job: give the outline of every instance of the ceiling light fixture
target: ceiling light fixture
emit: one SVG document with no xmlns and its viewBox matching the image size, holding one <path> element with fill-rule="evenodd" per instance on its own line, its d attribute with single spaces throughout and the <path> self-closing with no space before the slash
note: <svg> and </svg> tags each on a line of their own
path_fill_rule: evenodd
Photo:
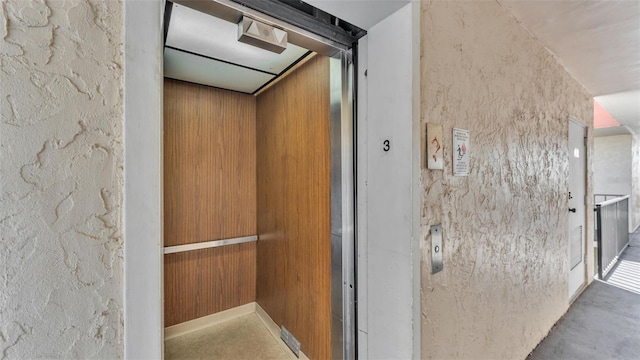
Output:
<svg viewBox="0 0 640 360">
<path fill-rule="evenodd" d="M 238 24 L 238 41 L 258 47 L 279 54 L 283 52 L 287 47 L 287 33 L 280 29 L 253 19 L 243 16 L 241 20 Z"/>
</svg>

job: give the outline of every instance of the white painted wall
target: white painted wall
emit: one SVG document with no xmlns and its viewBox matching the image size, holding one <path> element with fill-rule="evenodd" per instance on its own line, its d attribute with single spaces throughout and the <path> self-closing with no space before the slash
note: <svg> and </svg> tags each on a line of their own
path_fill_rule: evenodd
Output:
<svg viewBox="0 0 640 360">
<path fill-rule="evenodd" d="M 594 137 L 593 165 L 594 173 L 594 194 L 609 194 L 630 195 L 629 208 L 629 231 L 632 232 L 638 225 L 635 215 L 635 202 L 633 180 L 634 157 L 633 148 L 634 143 L 632 134 L 626 134 L 622 135 Z"/>
<path fill-rule="evenodd" d="M 163 79 L 162 60 L 162 1 L 125 1 L 125 44 L 124 89 L 125 104 L 124 115 L 125 164 L 125 246 L 124 253 L 125 263 L 124 302 L 125 357 L 129 359 L 161 359 L 163 354 L 162 285 L 163 256 L 162 251 L 162 131 L 162 109 L 163 105 L 162 90 Z"/>
<path fill-rule="evenodd" d="M 593 164 L 594 168 L 594 194 L 610 194 L 631 195 L 631 175 L 632 155 L 631 151 L 632 141 L 632 135 L 628 134 L 626 135 L 621 135 L 601 137 L 594 138 Z"/>
<path fill-rule="evenodd" d="M 368 107 L 367 96 L 367 90 L 368 82 L 365 73 L 368 67 L 368 36 L 359 39 L 358 46 L 358 55 L 356 67 L 357 85 L 358 92 L 357 97 L 357 125 L 355 129 L 356 133 L 356 179 L 357 197 L 356 201 L 357 223 L 356 235 L 357 243 L 357 305 L 357 330 L 358 354 L 360 359 L 368 359 L 368 273 L 368 242 L 368 198 L 367 194 L 368 166 L 368 130 L 367 111 Z"/>
<path fill-rule="evenodd" d="M 359 349 L 361 359 L 402 359 L 419 358 L 420 328 L 419 278 L 420 274 L 419 245 L 418 235 L 420 190 L 418 177 L 419 169 L 419 77 L 414 75 L 419 73 L 419 3 L 410 3 L 370 28 L 360 50 L 358 109 L 358 205 L 360 262 L 359 267 Z M 382 150 L 385 138 L 391 141 L 391 150 L 386 153 Z M 366 259 L 361 256 L 364 250 Z"/>
</svg>

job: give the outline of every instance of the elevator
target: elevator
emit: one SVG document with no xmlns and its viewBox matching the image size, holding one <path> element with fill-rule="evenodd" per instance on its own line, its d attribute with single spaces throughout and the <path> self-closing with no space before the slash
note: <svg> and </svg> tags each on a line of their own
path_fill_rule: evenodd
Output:
<svg viewBox="0 0 640 360">
<path fill-rule="evenodd" d="M 253 2 L 179 0 L 167 3 L 165 9 L 163 167 L 164 219 L 164 322 L 167 341 L 220 324 L 227 324 L 237 317 L 255 313 L 292 354 L 313 359 L 352 359 L 356 357 L 356 263 L 354 165 L 354 67 L 356 49 L 341 39 L 321 37 L 311 19 L 293 26 L 281 12 L 258 8 L 266 2 L 279 6 L 277 1 Z M 281 53 L 238 41 L 241 22 L 247 22 L 246 31 L 255 22 L 261 30 L 273 31 L 272 41 L 287 44 Z M 315 14 L 320 27 L 337 26 L 341 20 L 304 8 L 291 10 Z M 364 33 L 352 26 L 342 24 L 352 35 Z"/>
</svg>

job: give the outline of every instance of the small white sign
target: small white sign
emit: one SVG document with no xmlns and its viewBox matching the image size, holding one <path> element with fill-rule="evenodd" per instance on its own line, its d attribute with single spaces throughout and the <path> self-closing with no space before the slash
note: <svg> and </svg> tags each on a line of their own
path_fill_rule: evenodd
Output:
<svg viewBox="0 0 640 360">
<path fill-rule="evenodd" d="M 453 166 L 453 176 L 468 176 L 470 168 L 469 163 L 469 155 L 470 151 L 469 138 L 469 131 L 461 129 L 453 128 L 453 146 L 452 150 Z"/>
</svg>

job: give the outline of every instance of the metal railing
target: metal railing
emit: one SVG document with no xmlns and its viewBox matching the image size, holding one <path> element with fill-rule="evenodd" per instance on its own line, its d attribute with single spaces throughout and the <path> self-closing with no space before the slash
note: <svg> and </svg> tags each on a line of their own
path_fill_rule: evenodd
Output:
<svg viewBox="0 0 640 360">
<path fill-rule="evenodd" d="M 595 231 L 598 250 L 598 275 L 600 279 L 604 279 L 608 272 L 616 262 L 621 252 L 625 249 L 629 242 L 628 221 L 628 209 L 629 197 L 628 195 L 597 203 L 595 206 L 596 217 L 595 222 Z"/>
<path fill-rule="evenodd" d="M 618 194 L 594 194 L 594 204 L 597 204 L 606 201 L 616 198 L 625 196 L 626 195 Z"/>
</svg>

